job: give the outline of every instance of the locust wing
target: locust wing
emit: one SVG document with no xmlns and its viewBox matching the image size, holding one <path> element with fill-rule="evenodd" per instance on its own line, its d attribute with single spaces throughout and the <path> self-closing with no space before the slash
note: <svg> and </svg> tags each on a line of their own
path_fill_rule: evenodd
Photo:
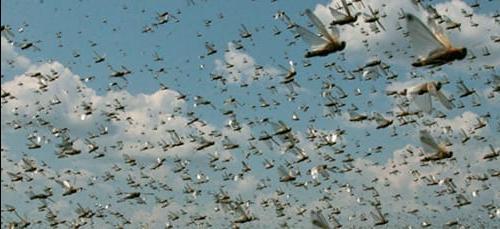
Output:
<svg viewBox="0 0 500 229">
<path fill-rule="evenodd" d="M 432 103 L 431 98 L 429 93 L 419 94 L 418 90 L 414 90 L 410 91 L 410 97 L 412 101 L 414 101 L 418 108 L 427 113 L 431 113 L 432 109 Z"/>
<path fill-rule="evenodd" d="M 420 56 L 427 56 L 431 52 L 440 49 L 446 48 L 446 45 L 439 40 L 434 34 L 422 21 L 412 14 L 406 14 L 407 27 L 409 34 L 411 43 L 415 52 Z"/>
<path fill-rule="evenodd" d="M 320 210 L 316 211 L 312 210 L 311 213 L 311 221 L 314 226 L 324 229 L 329 229 L 330 227 L 328 223 L 328 222 L 323 215 Z"/>
<path fill-rule="evenodd" d="M 325 39 L 320 37 L 303 27 L 299 25 L 295 25 L 295 30 L 296 28 L 297 33 L 299 33 L 303 40 L 310 45 L 312 49 L 317 49 L 321 48 L 327 44 L 328 42 L 329 41 Z"/>
<path fill-rule="evenodd" d="M 434 19 L 430 18 L 428 18 L 427 23 L 432 31 L 433 34 L 442 45 L 447 48 L 451 48 L 452 47 L 451 43 L 445 33 L 442 27 L 438 25 Z"/>
<path fill-rule="evenodd" d="M 338 10 L 331 7 L 329 7 L 330 12 L 334 19 L 334 21 L 339 21 L 344 19 L 347 15 L 343 13 Z"/>
<path fill-rule="evenodd" d="M 420 136 L 419 138 L 421 142 L 424 147 L 424 151 L 428 151 L 426 152 L 431 153 L 438 151 L 440 147 L 439 146 L 435 141 L 434 139 L 427 130 L 421 130 L 420 132 Z"/>
<path fill-rule="evenodd" d="M 429 93 L 433 96 L 437 98 L 443 106 L 450 110 L 454 107 L 454 105 L 441 91 L 437 90 L 436 86 L 434 83 L 430 83 L 428 87 L 429 87 Z"/>
<path fill-rule="evenodd" d="M 337 42 L 337 38 L 339 37 L 339 33 L 337 28 L 334 26 L 331 27 L 331 33 L 330 34 L 324 25 L 319 19 L 310 9 L 306 9 L 305 13 L 309 18 L 314 25 L 318 30 L 322 36 L 326 39 L 331 42 Z"/>
<path fill-rule="evenodd" d="M 342 5 L 344 8 L 348 16 L 351 16 L 351 13 L 349 9 L 349 5 L 347 4 L 346 0 L 341 0 L 342 4 Z"/>
</svg>

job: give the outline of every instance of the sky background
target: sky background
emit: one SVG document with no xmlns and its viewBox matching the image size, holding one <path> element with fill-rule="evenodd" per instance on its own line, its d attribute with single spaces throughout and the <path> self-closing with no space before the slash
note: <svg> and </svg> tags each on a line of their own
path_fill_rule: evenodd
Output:
<svg viewBox="0 0 500 229">
<path fill-rule="evenodd" d="M 123 222 L 111 213 L 120 211 L 135 227 L 141 225 L 157 228 L 168 223 L 179 227 L 188 226 L 194 216 L 207 216 L 195 224 L 227 227 L 239 216 L 236 212 L 219 210 L 212 194 L 222 189 L 234 199 L 249 201 L 246 210 L 259 219 L 239 226 L 251 228 L 277 227 L 286 223 L 291 227 L 310 227 L 310 213 L 296 215 L 299 207 L 309 210 L 322 209 L 325 218 L 332 215 L 331 205 L 342 210 L 335 218 L 343 225 L 373 226 L 371 201 L 378 200 L 390 226 L 419 225 L 424 221 L 439 226 L 453 219 L 470 226 L 479 224 L 494 225 L 498 218 L 490 219 L 484 205 L 491 203 L 498 209 L 498 177 L 490 176 L 498 161 L 486 161 L 481 158 L 490 151 L 489 144 L 498 150 L 500 124 L 498 120 L 498 94 L 489 83 L 498 74 L 496 68 L 500 62 L 499 46 L 490 36 L 499 36 L 498 12 L 499 2 L 482 0 L 480 7 L 471 8 L 470 1 L 430 1 L 438 12 L 462 24 L 461 30 L 446 31 L 454 45 L 468 47 L 468 58 L 439 68 L 417 69 L 410 67 L 416 53 L 405 36 L 406 22 L 397 18 L 400 8 L 425 19 L 426 14 L 407 1 L 363 1 L 384 15 L 381 22 L 387 30 L 375 34 L 361 18 L 355 26 L 341 26 L 340 38 L 348 43 L 344 51 L 323 57 L 302 58 L 309 46 L 288 29 L 284 22 L 274 17 L 278 11 L 283 11 L 297 24 L 308 26 L 311 22 L 300 14 L 309 7 L 325 24 L 332 20 L 326 5 L 337 6 L 337 1 L 304 1 L 292 3 L 284 1 L 194 1 L 147 2 L 135 1 L 2 1 L 2 25 L 10 25 L 14 36 L 2 32 L 2 89 L 16 98 L 2 98 L 2 204 L 15 205 L 19 213 L 31 221 L 45 218 L 46 212 L 37 209 L 41 201 L 30 200 L 26 192 L 40 193 L 46 186 L 53 187 L 54 194 L 47 206 L 69 224 L 78 218 L 74 210 L 78 203 L 94 211 L 106 204 L 105 217 L 88 220 L 88 225 L 118 225 Z M 417 123 L 401 126 L 394 113 L 403 99 L 385 95 L 386 91 L 403 89 L 421 82 L 448 79 L 450 83 L 443 86 L 443 92 L 465 106 L 448 111 L 434 100 L 435 113 L 416 118 Z M 279 181 L 277 167 L 297 160 L 294 154 L 251 138 L 261 136 L 263 131 L 274 133 L 273 126 L 258 120 L 284 121 L 300 141 L 297 145 L 310 157 L 310 161 L 292 164 L 293 170 L 300 171 L 297 182 L 307 183 L 308 189 Z M 437 139 L 449 139 L 456 159 L 422 166 L 418 152 L 411 156 L 406 149 L 421 151 L 418 132 L 425 128 Z M 356 72 L 356 80 L 344 80 L 346 72 L 355 70 L 374 58 L 382 60 L 397 77 L 389 80 L 385 74 L 369 81 Z M 329 116 L 322 95 L 324 82 L 332 82 L 347 93 L 341 115 Z M 68 128 L 74 147 L 82 150 L 82 154 L 57 159 L 57 145 L 61 140 L 49 132 L 53 128 Z M 349 122 L 348 110 L 355 106 L 358 113 L 372 115 L 375 111 L 394 121 L 393 126 L 377 130 L 375 121 Z M 316 149 L 315 142 L 306 138 L 309 127 L 323 133 L 345 132 L 334 146 Z M 428 186 L 423 179 L 415 179 L 411 171 L 439 179 L 452 178 L 458 191 L 439 196 L 435 193 L 446 189 L 446 185 Z M 290 101 L 288 88 L 280 82 L 290 59 L 296 64 L 297 95 Z M 308 170 L 323 163 L 335 168 L 328 180 L 320 178 L 321 184 L 314 187 Z M 109 133 L 92 139 L 106 156 L 96 159 L 89 152 L 84 140 L 101 128 L 108 127 Z M 48 84 L 47 91 L 40 93 L 38 80 L 27 75 L 37 72 L 50 75 L 55 70 L 60 77 Z M 166 130 L 175 130 L 185 142 L 183 146 L 163 151 L 160 142 L 171 140 Z M 54 180 L 68 180 L 84 190 L 69 196 L 62 196 L 63 189 Z M 117 192 L 141 191 L 145 204 L 137 204 L 135 200 L 121 202 Z M 33 159 L 45 172 L 25 173 L 21 166 L 23 157 Z M 189 141 L 190 136 L 201 136 L 214 141 L 215 145 L 200 151 L 195 150 L 198 143 Z M 108 120 L 103 113 L 111 111 L 116 99 L 126 107 L 116 115 L 120 120 Z M 118 71 L 122 65 L 132 71 L 125 80 L 108 77 L 112 72 L 108 65 Z M 477 91 L 475 95 L 459 99 L 458 80 Z M 42 148 L 31 150 L 27 148 L 29 134 L 43 138 Z M 11 182 L 7 172 L 22 172 L 34 180 Z M 155 26 L 157 14 L 163 12 L 175 15 L 167 23 Z M 471 204 L 460 208 L 454 207 L 458 193 L 472 200 Z M 174 173 L 176 157 L 190 162 L 182 173 Z M 92 103 L 93 112 L 82 120 L 82 103 Z M 14 214 L 2 211 L 2 224 L 19 219 Z M 214 163 L 219 170 L 209 167 L 209 154 L 221 154 L 221 159 Z M 236 149 L 224 150 L 223 137 L 240 145 Z M 212 55 L 206 55 L 205 42 L 212 43 L 218 51 Z M 196 185 L 196 176 L 201 173 L 207 175 L 211 181 Z M 158 157 L 166 159 L 164 165 L 154 171 L 150 169 Z M 131 166 L 124 163 L 124 153 L 136 159 L 138 165 Z M 172 191 L 153 188 L 151 182 L 168 184 Z M 195 197 L 182 191 L 189 185 L 200 192 Z M 242 128 L 236 131 L 227 126 L 230 120 L 237 120 Z M 170 205 L 162 209 L 154 198 L 169 199 Z M 252 34 L 251 38 L 239 37 L 243 24 Z M 274 161 L 275 167 L 267 171 L 262 164 L 265 159 Z M 465 144 L 461 143 L 461 128 L 472 137 Z M 353 2 L 353 11 L 369 12 L 367 8 Z M 94 52 L 106 57 L 104 62 L 94 63 Z M 211 74 L 221 74 L 226 84 L 212 80 Z M 139 188 L 129 187 L 127 176 L 141 184 Z M 38 48 L 20 49 L 22 43 L 32 42 Z M 196 105 L 198 95 L 213 105 Z M 467 176 L 488 176 L 486 181 L 470 180 Z M 475 130 L 478 118 L 487 123 L 486 127 Z M 167 215 L 172 212 L 179 214 L 179 220 L 168 220 Z M 108 172 L 115 176 L 114 180 L 104 181 L 103 175 Z M 242 161 L 248 164 L 252 171 L 242 172 Z M 237 175 L 237 179 L 223 180 L 223 174 Z M 472 20 L 463 16 L 462 9 L 473 14 Z M 286 208 L 281 218 L 276 209 L 281 205 Z M 186 181 L 179 178 L 183 172 L 194 180 Z M 194 115 L 202 121 L 187 125 Z M 124 143 L 121 151 L 114 148 L 119 140 Z M 379 196 L 363 188 L 374 186 Z M 222 113 L 229 109 L 234 111 L 233 118 Z M 224 103 L 229 98 L 234 98 L 238 105 Z M 49 105 L 55 95 L 61 104 Z M 437 110 L 447 115 L 443 118 L 435 117 Z M 242 49 L 235 49 L 234 41 L 244 45 Z M 22 128 L 14 130 L 12 122 L 21 124 Z M 39 118 L 48 121 L 50 125 L 40 125 Z M 270 105 L 262 108 L 260 99 L 265 100 Z M 255 146 L 260 153 L 254 154 L 249 146 Z M 285 191 L 285 195 L 276 195 L 277 188 Z M 155 53 L 162 57 L 163 61 L 155 61 Z M 325 162 L 325 154 L 336 160 Z M 80 80 L 91 76 L 95 79 L 87 82 Z M 482 55 L 485 46 L 491 55 Z M 144 27 L 151 27 L 152 31 L 143 33 Z M 274 36 L 273 27 L 282 32 Z M 270 199 L 268 208 L 261 203 Z M 186 95 L 186 100 L 178 99 L 178 95 Z M 338 98 L 338 88 L 331 93 Z M 300 120 L 291 119 L 294 112 Z M 449 125 L 453 132 L 444 132 Z M 339 172 L 348 166 L 352 170 Z M 257 185 L 267 186 L 257 191 Z M 235 65 L 228 69 L 226 63 Z M 471 26 L 471 20 L 479 25 Z"/>
</svg>

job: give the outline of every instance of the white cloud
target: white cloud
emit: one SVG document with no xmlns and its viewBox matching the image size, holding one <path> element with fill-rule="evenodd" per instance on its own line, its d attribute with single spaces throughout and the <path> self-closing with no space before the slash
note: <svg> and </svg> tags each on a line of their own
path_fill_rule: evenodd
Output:
<svg viewBox="0 0 500 229">
<path fill-rule="evenodd" d="M 214 129 L 211 125 L 202 126 L 195 124 L 187 127 L 188 119 L 180 115 L 174 114 L 174 109 L 178 108 L 182 111 L 185 106 L 184 101 L 176 99 L 179 94 L 172 90 L 162 90 L 149 94 L 132 95 L 125 91 L 112 91 L 102 95 L 97 95 L 96 91 L 82 83 L 79 76 L 73 73 L 58 62 L 35 64 L 28 67 L 27 73 L 34 73 L 39 72 L 43 75 L 52 75 L 52 71 L 58 72 L 58 79 L 48 83 L 47 91 L 39 93 L 39 80 L 26 74 L 16 76 L 13 80 L 2 83 L 2 89 L 11 93 L 15 97 L 2 106 L 2 119 L 6 121 L 22 118 L 29 120 L 36 115 L 48 121 L 58 128 L 69 128 L 74 137 L 85 137 L 88 132 L 92 132 L 100 124 L 108 125 L 113 132 L 97 140 L 104 142 L 121 140 L 128 142 L 125 147 L 126 153 L 139 153 L 136 148 L 147 141 L 157 145 L 158 149 L 146 151 L 146 153 L 158 154 L 162 152 L 156 143 L 167 137 L 166 130 L 173 129 L 181 136 L 200 131 L 207 133 Z M 115 99 L 125 106 L 124 111 L 117 111 L 117 116 L 121 121 L 105 122 L 106 117 L 101 113 L 115 111 L 112 107 Z M 92 104 L 93 113 L 82 120 L 81 116 L 84 112 L 82 103 Z M 175 151 L 181 154 L 191 152 L 193 144 L 186 144 Z M 56 105 L 50 105 L 50 101 L 57 96 L 61 103 Z M 17 110 L 20 116 L 13 116 L 13 110 Z M 128 123 L 127 119 L 132 120 L 132 124 Z M 40 103 L 35 106 L 35 102 Z M 153 130 L 156 126 L 157 130 Z"/>
<path fill-rule="evenodd" d="M 255 80 L 257 80 L 266 76 L 274 76 L 278 74 L 278 70 L 274 68 L 270 67 L 264 67 L 261 69 L 256 69 L 256 65 L 257 63 L 253 57 L 246 53 L 242 51 L 236 49 L 234 44 L 230 42 L 228 45 L 228 51 L 224 55 L 224 60 L 216 59 L 215 62 L 215 72 L 224 74 L 229 83 L 250 83 Z M 226 62 L 227 63 L 233 66 L 232 67 L 226 66 Z"/>
<path fill-rule="evenodd" d="M 473 129 L 474 124 L 477 123 L 477 119 L 480 116 L 470 111 L 466 111 L 461 114 L 461 115 L 451 118 L 440 119 L 436 119 L 437 122 L 439 127 L 451 126 L 454 131 L 457 132 L 461 129 L 468 131 L 472 129 Z M 477 133 L 481 130 L 479 130 L 475 132 Z"/>
<path fill-rule="evenodd" d="M 1 36 L 1 61 L 2 59 L 1 66 L 2 68 L 6 68 L 9 66 L 9 62 L 12 62 L 10 66 L 17 68 L 24 69 L 28 68 L 31 64 L 31 61 L 27 58 L 23 56 L 18 54 L 14 49 L 14 46 L 3 36 Z"/>
<path fill-rule="evenodd" d="M 409 89 L 409 88 L 417 85 L 424 82 L 424 79 L 418 78 L 416 79 L 414 79 L 402 82 L 400 81 L 392 82 L 386 87 L 386 91 L 401 91 L 405 89 Z"/>
</svg>

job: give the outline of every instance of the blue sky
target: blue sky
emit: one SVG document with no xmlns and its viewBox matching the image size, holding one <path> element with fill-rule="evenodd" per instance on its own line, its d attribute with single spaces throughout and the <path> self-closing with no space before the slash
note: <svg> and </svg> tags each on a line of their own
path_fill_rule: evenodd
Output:
<svg viewBox="0 0 500 229">
<path fill-rule="evenodd" d="M 310 227 L 310 210 L 321 209 L 327 218 L 333 212 L 329 204 L 342 210 L 335 218 L 343 225 L 372 226 L 374 221 L 369 214 L 375 209 L 369 202 L 380 201 L 390 227 L 402 225 L 418 226 L 425 221 L 437 227 L 451 220 L 467 225 L 493 225 L 498 218 L 489 219 L 483 205 L 493 202 L 498 212 L 498 177 L 491 176 L 496 162 L 482 159 L 491 145 L 498 150 L 498 94 L 489 83 L 498 72 L 484 66 L 497 66 L 500 61 L 499 46 L 491 37 L 498 36 L 498 18 L 492 17 L 499 8 L 498 2 L 485 1 L 476 9 L 461 0 L 430 2 L 439 13 L 461 23 L 461 30 L 445 31 L 455 45 L 467 47 L 469 54 L 466 59 L 432 69 L 410 67 L 414 50 L 405 36 L 406 22 L 397 19 L 400 8 L 425 19 L 426 14 L 408 1 L 363 1 L 385 16 L 380 19 L 388 31 L 376 33 L 360 18 L 355 26 L 340 26 L 340 38 L 348 44 L 344 51 L 323 57 L 303 59 L 308 45 L 274 15 L 282 10 L 296 23 L 308 27 L 310 21 L 300 13 L 309 7 L 325 24 L 332 20 L 326 5 L 335 7 L 338 1 L 301 2 L 292 4 L 284 1 L 195 1 L 148 3 L 140 1 L 2 1 L 2 25 L 10 25 L 13 35 L 2 33 L 2 90 L 15 96 L 2 98 L 2 203 L 16 206 L 18 212 L 31 221 L 45 218 L 47 209 L 35 209 L 41 202 L 29 199 L 27 191 L 40 192 L 49 185 L 54 193 L 47 207 L 69 223 L 80 220 L 88 225 L 118 225 L 123 222 L 111 213 L 120 212 L 136 227 L 142 225 L 158 228 L 168 223 L 179 227 L 189 226 L 194 216 L 208 216 L 195 224 L 229 227 L 239 215 L 233 211 L 213 210 L 220 207 L 211 195 L 223 188 L 234 200 L 240 197 L 248 203 L 241 206 L 258 219 L 239 225 L 244 228 L 277 226 L 286 222 L 291 227 Z M 405 89 L 420 83 L 446 78 L 451 82 L 441 89 L 464 107 L 447 110 L 434 99 L 434 113 L 413 117 L 416 123 L 403 126 L 395 116 L 397 105 L 405 101 L 404 97 L 387 96 L 385 91 Z M 278 167 L 297 160 L 293 152 L 286 152 L 277 135 L 272 138 L 282 145 L 270 147 L 257 139 L 265 131 L 274 133 L 272 123 L 260 122 L 264 117 L 273 122 L 284 121 L 292 130 L 293 136 L 299 140 L 297 147 L 306 153 L 311 160 L 292 164 L 291 169 L 301 173 L 295 184 L 306 183 L 308 189 L 279 181 Z M 409 154 L 407 149 L 422 152 L 418 132 L 425 128 L 439 141 L 449 139 L 456 159 L 422 166 L 420 153 Z M 367 80 L 357 73 L 355 80 L 344 80 L 345 72 L 353 71 L 374 58 L 381 59 L 397 77 L 390 80 L 382 72 L 378 78 Z M 345 104 L 337 116 L 327 116 L 324 82 L 332 82 L 349 95 L 340 101 Z M 53 128 L 68 128 L 74 147 L 83 151 L 78 155 L 58 159 L 54 152 L 62 139 L 49 132 Z M 395 122 L 389 128 L 377 129 L 375 121 L 369 119 L 359 123 L 349 121 L 349 108 L 358 107 L 357 112 L 372 117 L 374 111 Z M 286 66 L 293 60 L 296 69 L 297 95 L 289 101 L 289 89 L 281 83 L 284 71 L 278 65 Z M 332 134 L 339 130 L 346 131 L 334 145 L 317 148 L 318 138 L 312 141 L 305 137 L 311 127 L 321 134 Z M 427 186 L 423 177 L 453 178 L 457 192 L 435 195 L 447 185 Z M 77 203 L 96 212 L 99 204 L 111 206 L 104 210 L 105 218 L 81 219 L 74 213 Z M 101 127 L 108 127 L 109 133 L 92 139 L 106 156 L 95 159 L 84 142 Z M 332 171 L 329 179 L 320 178 L 321 184 L 316 186 L 308 170 L 325 162 Z M 186 144 L 166 151 L 161 150 L 161 140 L 170 141 L 168 130 L 175 130 Z M 52 74 L 57 71 L 58 79 L 47 83 L 47 91 L 40 92 L 38 79 L 27 76 L 33 73 Z M 55 180 L 67 180 L 83 190 L 69 196 L 61 196 L 64 190 Z M 145 204 L 137 204 L 135 200 L 121 202 L 118 192 L 141 192 Z M 215 141 L 215 146 L 196 152 L 197 142 L 190 142 L 192 135 Z M 111 71 L 108 64 L 118 71 L 123 65 L 132 71 L 125 80 L 110 78 Z M 44 172 L 24 172 L 22 157 L 33 159 Z M 476 91 L 476 95 L 460 98 L 457 86 L 459 79 Z M 12 182 L 6 172 L 20 172 L 34 179 L 29 181 Z M 40 149 L 28 149 L 26 145 L 31 134 L 43 139 Z M 103 113 L 113 111 L 115 100 L 126 107 L 109 121 Z M 157 14 L 164 12 L 174 15 L 167 23 L 155 26 Z M 460 208 L 454 207 L 459 193 L 471 199 L 471 204 Z M 175 173 L 176 157 L 189 162 L 183 172 Z M 167 192 L 150 186 L 150 181 L 169 184 L 173 190 Z M 167 214 L 182 209 L 188 212 L 177 220 L 167 220 Z M 2 223 L 19 220 L 13 213 L 2 211 Z M 223 146 L 224 136 L 240 146 L 227 151 Z M 124 163 L 124 153 L 137 159 L 139 165 L 131 166 Z M 231 120 L 237 120 L 243 128 L 237 132 L 226 125 Z M 218 52 L 208 57 L 205 42 L 213 43 Z M 242 24 L 252 33 L 251 39 L 239 37 Z M 155 170 L 150 169 L 158 157 L 166 159 L 163 166 Z M 91 105 L 93 112 L 82 119 L 83 103 Z M 182 191 L 188 185 L 201 192 L 195 197 Z M 155 197 L 169 199 L 170 205 L 164 208 L 155 202 Z M 196 184 L 196 174 L 207 174 L 209 182 Z M 262 164 L 265 159 L 275 161 L 275 167 L 267 171 Z M 485 181 L 470 180 L 466 177 L 484 174 L 490 178 Z M 225 84 L 211 80 L 211 74 L 220 74 L 226 80 Z M 33 42 L 38 49 L 20 49 L 22 42 Z M 217 152 L 222 158 L 210 166 L 209 155 Z M 195 105 L 197 95 L 214 105 Z M 369 12 L 367 8 L 353 2 L 353 11 Z M 141 184 L 139 189 L 126 183 L 129 176 Z M 94 63 L 94 52 L 106 57 L 102 63 Z M 461 128 L 472 138 L 461 144 Z M 115 174 L 115 180 L 103 181 L 105 172 Z M 487 123 L 485 128 L 475 129 L 478 118 Z M 242 173 L 242 162 L 247 163 L 253 170 Z M 280 205 L 286 206 L 281 218 L 275 209 Z M 308 211 L 303 216 L 297 215 L 297 209 L 302 207 Z M 463 16 L 462 9 L 473 14 L 472 20 Z M 367 186 L 374 186 L 380 196 L 374 196 Z M 239 41 L 245 48 L 236 50 L 233 41 Z M 181 180 L 181 173 L 191 176 L 193 181 Z M 116 83 L 121 89 L 108 90 L 110 83 Z M 187 126 L 193 115 L 201 121 Z M 222 113 L 229 109 L 234 110 L 233 118 Z M 223 180 L 223 173 L 234 174 L 230 180 Z M 123 150 L 116 149 L 117 141 L 123 141 Z M 239 105 L 224 103 L 233 97 Z M 438 110 L 447 115 L 443 118 L 435 117 Z M 270 105 L 262 108 L 259 99 L 263 99 Z M 155 52 L 162 57 L 163 61 L 154 61 Z M 338 89 L 331 89 L 332 96 L 339 97 Z M 253 154 L 250 146 L 255 146 L 261 153 Z M 285 195 L 276 195 L 276 189 L 284 189 Z M 49 105 L 56 96 L 61 104 Z M 48 121 L 50 125 L 40 125 L 39 118 Z M 492 55 L 481 55 L 485 46 Z M 79 80 L 90 76 L 96 77 L 88 82 Z M 273 28 L 278 28 L 282 34 L 273 35 Z M 14 129 L 12 123 L 20 123 L 22 128 Z M 417 180 L 413 174 L 416 170 L 422 175 Z M 149 25 L 154 31 L 141 33 Z M 257 184 L 267 184 L 265 188 L 257 190 Z M 186 95 L 186 100 L 176 99 L 180 94 Z M 292 120 L 292 113 L 298 114 L 299 120 Z M 409 110 L 419 109 L 411 102 Z M 334 161 L 325 161 L 325 155 L 332 157 Z M 169 87 L 160 91 L 160 83 Z M 418 213 L 407 213 L 412 209 L 419 209 Z M 444 132 L 449 125 L 453 132 Z M 113 170 L 113 166 L 120 166 L 120 171 Z M 266 199 L 271 206 L 263 207 Z M 324 67 L 334 62 L 334 68 Z M 165 72 L 155 75 L 162 67 Z M 477 99 L 481 106 L 473 106 Z M 471 26 L 471 20 L 479 25 Z"/>
</svg>

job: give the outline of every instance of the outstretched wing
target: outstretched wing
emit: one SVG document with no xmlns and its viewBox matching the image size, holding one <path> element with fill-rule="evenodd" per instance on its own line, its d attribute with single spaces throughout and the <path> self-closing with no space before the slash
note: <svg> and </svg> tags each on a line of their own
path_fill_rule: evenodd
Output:
<svg viewBox="0 0 500 229">
<path fill-rule="evenodd" d="M 295 30 L 296 28 L 297 33 L 299 33 L 303 40 L 310 45 L 311 45 L 312 49 L 321 47 L 328 43 L 328 41 L 322 38 L 311 32 L 305 28 L 299 25 L 295 25 Z"/>
<path fill-rule="evenodd" d="M 286 176 L 290 173 L 284 168 L 286 167 L 280 166 L 279 165 L 278 170 L 279 174 L 281 177 Z"/>
<path fill-rule="evenodd" d="M 344 8 L 348 16 L 351 16 L 351 11 L 350 13 L 349 7 L 346 1 L 347 0 L 341 0 L 342 4 L 342 5 Z"/>
<path fill-rule="evenodd" d="M 274 15 L 275 19 L 279 19 L 278 18 L 282 20 L 282 21 L 286 23 L 288 28 L 291 28 L 295 26 L 295 23 L 293 22 L 292 21 L 285 12 L 281 11 L 279 11 Z"/>
<path fill-rule="evenodd" d="M 282 69 L 285 73 L 282 74 L 286 74 L 288 71 L 288 69 L 282 65 L 280 64 L 277 65 L 281 68 L 281 71 Z"/>
<path fill-rule="evenodd" d="M 312 210 L 311 213 L 311 221 L 313 225 L 323 229 L 329 229 L 330 227 L 328 223 L 325 218 L 321 212 L 322 211 L 316 211 Z"/>
<path fill-rule="evenodd" d="M 430 95 L 427 93 L 420 95 L 416 92 L 411 91 L 410 94 L 411 99 L 414 101 L 418 108 L 427 113 L 431 113 L 432 109 L 432 103 Z"/>
<path fill-rule="evenodd" d="M 434 19 L 430 18 L 428 18 L 427 23 L 431 29 L 434 35 L 442 45 L 448 48 L 450 48 L 452 47 L 451 43 L 445 33 L 442 27 L 437 24 Z"/>
<path fill-rule="evenodd" d="M 443 106 L 450 110 L 454 107 L 454 105 L 441 91 L 437 90 L 437 89 L 434 83 L 430 83 L 428 87 L 429 89 L 429 93 L 433 96 L 437 98 Z"/>
<path fill-rule="evenodd" d="M 496 154 L 496 151 L 493 145 L 491 144 L 489 144 L 489 147 L 492 152 L 492 153 Z"/>
<path fill-rule="evenodd" d="M 349 111 L 349 114 L 350 118 L 354 118 L 360 116 L 358 112 L 357 114 L 357 112 L 352 110 L 353 111 Z"/>
<path fill-rule="evenodd" d="M 330 12 L 334 19 L 334 21 L 338 21 L 344 19 L 347 15 L 331 7 L 329 7 Z"/>
<path fill-rule="evenodd" d="M 61 180 L 56 180 L 56 182 L 64 188 L 66 189 L 70 189 L 71 188 L 71 184 L 66 180 L 60 181 Z"/>
<path fill-rule="evenodd" d="M 433 151 L 439 150 L 439 146 L 435 141 L 434 139 L 427 130 L 421 130 L 420 132 L 420 136 L 419 138 L 424 147 L 424 151 L 425 149 L 425 147 L 430 147 L 432 152 Z"/>
<path fill-rule="evenodd" d="M 70 189 L 71 188 L 71 184 L 68 182 L 70 181 L 64 180 L 62 183 L 65 188 Z"/>
<path fill-rule="evenodd" d="M 295 72 L 295 70 L 296 72 L 294 63 L 291 59 L 289 62 L 290 67 L 289 72 Z"/>
<path fill-rule="evenodd" d="M 332 42 L 336 42 L 336 38 L 339 36 L 338 32 L 339 31 L 334 28 L 336 27 L 332 27 L 332 34 L 328 32 L 328 31 L 324 25 L 319 19 L 310 9 L 306 9 L 305 14 L 306 12 L 306 14 L 314 25 L 315 25 L 322 36 L 326 39 Z"/>
<path fill-rule="evenodd" d="M 377 124 L 380 125 L 384 124 L 386 123 L 386 119 L 379 113 L 378 112 L 374 112 L 373 115 Z"/>
<path fill-rule="evenodd" d="M 438 49 L 447 48 L 433 33 L 426 25 L 424 25 L 422 21 L 412 14 L 406 14 L 407 27 L 412 45 L 414 50 L 419 56 L 426 55 L 430 52 Z"/>
</svg>

